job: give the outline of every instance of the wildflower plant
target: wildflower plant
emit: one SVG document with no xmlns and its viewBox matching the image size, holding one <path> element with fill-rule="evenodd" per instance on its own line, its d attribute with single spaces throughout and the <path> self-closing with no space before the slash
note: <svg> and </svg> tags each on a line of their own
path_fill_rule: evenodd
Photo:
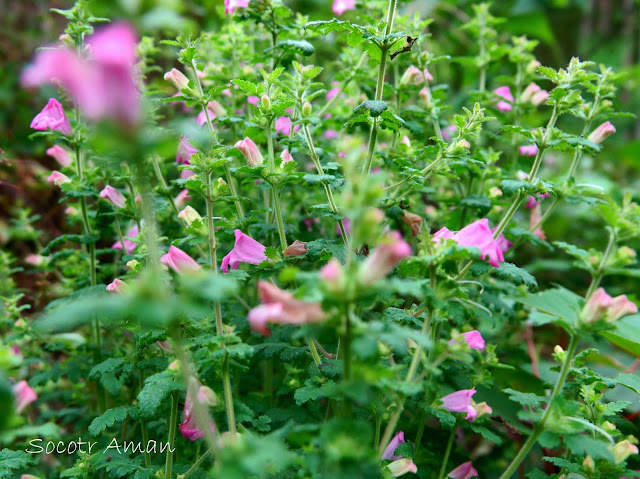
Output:
<svg viewBox="0 0 640 479">
<path fill-rule="evenodd" d="M 133 478 L 250 477 L 381 478 L 416 475 L 425 478 L 513 477 L 522 466 L 530 477 L 638 477 L 637 409 L 640 381 L 613 357 L 614 353 L 640 355 L 637 292 L 624 278 L 636 278 L 640 210 L 631 193 L 582 181 L 584 159 L 595 168 L 621 113 L 616 93 L 621 77 L 606 66 L 575 58 L 558 70 L 539 64 L 534 55 L 536 40 L 507 36 L 489 4 L 476 4 L 457 28 L 472 40 L 469 56 L 452 56 L 431 32 L 432 20 L 404 14 L 404 1 L 332 2 L 332 20 L 315 20 L 277 0 L 226 0 L 213 8 L 222 21 L 216 31 L 167 37 L 142 24 L 93 16 L 88 2 L 80 0 L 70 10 L 53 10 L 69 21 L 57 44 L 38 50 L 22 76 L 23 87 L 53 92 L 32 122 L 33 141 L 42 143 L 60 167 L 47 178 L 67 208 L 67 232 L 41 242 L 28 267 L 55 272 L 53 299 L 41 310 L 29 311 L 11 279 L 18 271 L 13 257 L 0 252 L 1 327 L 0 380 L 1 428 L 0 477 Z M 566 213 L 567 207 L 580 209 L 597 236 L 573 245 L 545 229 L 550 219 Z M 79 436 L 98 445 L 93 450 L 51 457 L 31 440 L 68 442 Z M 563 261 L 578 280 L 541 274 L 541 257 Z M 463 86 L 448 83 L 456 68 L 465 71 Z"/>
</svg>

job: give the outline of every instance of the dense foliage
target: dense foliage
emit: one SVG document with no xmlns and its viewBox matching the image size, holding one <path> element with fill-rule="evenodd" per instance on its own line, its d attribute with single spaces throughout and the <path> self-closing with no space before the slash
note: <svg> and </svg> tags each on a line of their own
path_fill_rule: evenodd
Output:
<svg viewBox="0 0 640 479">
<path fill-rule="evenodd" d="M 401 0 L 334 1 L 332 20 L 315 20 L 277 0 L 228 0 L 216 7 L 223 21 L 214 32 L 167 37 L 149 25 L 100 17 L 82 0 L 69 9 L 52 12 L 68 22 L 57 43 L 38 50 L 20 75 L 22 88 L 44 92 L 41 113 L 34 112 L 32 141 L 44 145 L 59 167 L 46 175 L 49 189 L 59 190 L 67 222 L 65 232 L 45 241 L 28 209 L 15 213 L 10 234 L 37 245 L 37 252 L 19 260 L 47 280 L 47 305 L 34 315 L 14 279 L 21 269 L 11 253 L 0 252 L 1 339 L 0 383 L 0 478 L 192 477 L 261 478 L 498 477 L 637 478 L 640 318 L 636 308 L 640 217 L 637 194 L 609 180 L 600 162 L 619 122 L 630 121 L 617 95 L 623 77 L 607 66 L 574 57 L 560 70 L 541 65 L 534 54 L 538 41 L 504 33 L 505 22 L 486 4 L 473 5 L 455 28 L 472 40 L 466 55 L 453 55 L 432 34 L 432 20 L 405 14 Z M 565 228 L 546 229 L 555 220 Z"/>
</svg>

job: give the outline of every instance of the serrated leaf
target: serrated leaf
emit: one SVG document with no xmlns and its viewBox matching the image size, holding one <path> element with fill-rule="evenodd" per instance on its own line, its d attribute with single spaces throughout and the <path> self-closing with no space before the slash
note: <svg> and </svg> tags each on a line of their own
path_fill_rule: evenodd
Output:
<svg viewBox="0 0 640 479">
<path fill-rule="evenodd" d="M 135 409 L 133 406 L 122 406 L 116 408 L 107 410 L 107 411 L 93 420 L 89 426 L 88 431 L 93 436 L 97 436 L 108 427 L 112 427 L 114 424 L 123 422 L 131 411 Z"/>
<path fill-rule="evenodd" d="M 380 100 L 368 100 L 363 102 L 354 109 L 354 113 L 359 114 L 367 110 L 371 117 L 377 117 L 381 115 L 388 107 L 387 102 Z"/>
<path fill-rule="evenodd" d="M 9 479 L 13 478 L 15 472 L 19 472 L 20 470 L 24 470 L 35 463 L 33 456 L 23 451 L 15 451 L 8 449 L 3 449 L 0 453 L 0 479 Z"/>
</svg>

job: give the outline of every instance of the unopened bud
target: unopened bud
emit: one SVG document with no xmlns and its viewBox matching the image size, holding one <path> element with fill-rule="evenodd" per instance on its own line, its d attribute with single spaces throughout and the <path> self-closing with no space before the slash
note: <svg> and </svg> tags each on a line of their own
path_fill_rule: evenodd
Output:
<svg viewBox="0 0 640 479">
<path fill-rule="evenodd" d="M 526 70 L 529 73 L 534 73 L 539 66 L 541 66 L 541 64 L 540 62 L 536 60 L 533 60 L 527 65 Z"/>
<path fill-rule="evenodd" d="M 607 137 L 616 132 L 615 127 L 608 121 L 598 126 L 593 132 L 589 135 L 588 140 L 596 144 L 602 143 Z"/>
<path fill-rule="evenodd" d="M 489 198 L 495 198 L 499 197 L 503 195 L 503 193 L 501 189 L 497 187 L 491 187 L 489 191 Z"/>
<path fill-rule="evenodd" d="M 424 87 L 420 90 L 419 95 L 425 108 L 425 109 L 430 110 L 431 108 L 431 96 L 429 90 L 425 87 Z"/>
<path fill-rule="evenodd" d="M 202 220 L 201 216 L 194 208 L 190 206 L 186 206 L 183 210 L 179 212 L 178 217 L 179 219 L 183 220 L 186 224 L 191 225 L 194 221 L 198 220 Z"/>
<path fill-rule="evenodd" d="M 418 215 L 405 210 L 402 218 L 401 218 L 404 223 L 408 225 L 411 229 L 413 236 L 416 236 L 420 231 L 422 223 L 422 218 Z"/>
<path fill-rule="evenodd" d="M 601 426 L 602 429 L 610 433 L 615 431 L 616 430 L 616 426 L 610 422 L 609 421 L 605 421 Z"/>
<path fill-rule="evenodd" d="M 202 404 L 213 407 L 217 405 L 218 403 L 216 395 L 212 389 L 206 386 L 201 386 L 198 391 L 197 396 L 198 401 Z"/>
<path fill-rule="evenodd" d="M 308 250 L 306 243 L 296 240 L 283 251 L 283 255 L 286 257 L 295 257 L 304 255 Z"/>
<path fill-rule="evenodd" d="M 610 449 L 613 455 L 614 461 L 616 465 L 626 460 L 630 455 L 634 454 L 638 454 L 638 448 L 629 441 L 625 439 L 614 446 Z"/>
<path fill-rule="evenodd" d="M 261 102 L 264 109 L 266 110 L 270 110 L 271 108 L 271 103 L 270 99 L 267 95 L 263 95 L 261 98 Z"/>
<path fill-rule="evenodd" d="M 180 71 L 175 68 L 168 72 L 164 75 L 164 79 L 171 82 L 179 90 L 187 88 L 189 82 L 188 78 Z"/>
<path fill-rule="evenodd" d="M 561 356 L 565 354 L 565 352 L 563 348 L 559 345 L 556 345 L 554 348 L 554 352 L 557 356 Z"/>
<path fill-rule="evenodd" d="M 303 105 L 302 110 L 302 116 L 305 117 L 305 118 L 310 116 L 312 112 L 312 106 L 309 102 L 305 102 Z"/>
<path fill-rule="evenodd" d="M 592 456 L 586 456 L 582 463 L 582 466 L 587 473 L 592 474 L 595 472 L 595 465 L 594 460 L 590 457 Z"/>
</svg>

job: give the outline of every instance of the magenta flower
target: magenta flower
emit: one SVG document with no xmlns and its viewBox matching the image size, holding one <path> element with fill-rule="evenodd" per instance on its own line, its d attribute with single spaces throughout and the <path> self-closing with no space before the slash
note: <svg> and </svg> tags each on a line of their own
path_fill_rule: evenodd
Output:
<svg viewBox="0 0 640 479">
<path fill-rule="evenodd" d="M 109 185 L 107 185 L 99 194 L 100 197 L 106 199 L 112 203 L 116 208 L 123 208 L 126 204 L 126 198 L 116 189 Z"/>
<path fill-rule="evenodd" d="M 325 131 L 323 135 L 326 139 L 334 139 L 339 137 L 339 135 L 338 131 L 331 129 L 329 129 Z"/>
<path fill-rule="evenodd" d="M 513 244 L 513 243 L 506 238 L 503 233 L 500 233 L 498 237 L 494 239 L 498 245 L 503 253 L 506 253 Z M 491 228 L 492 235 L 493 234 L 494 234 L 497 228 L 497 226 L 493 228 Z"/>
<path fill-rule="evenodd" d="M 340 91 L 340 89 L 336 87 L 329 89 L 326 94 L 326 100 L 329 101 L 333 99 Z"/>
<path fill-rule="evenodd" d="M 401 234 L 397 231 L 393 231 L 384 241 L 374 249 L 362 264 L 360 270 L 360 280 L 365 285 L 372 284 L 387 275 L 396 264 L 405 258 L 411 255 L 411 246 L 403 240 Z"/>
<path fill-rule="evenodd" d="M 464 339 L 470 349 L 483 350 L 485 346 L 485 342 L 480 332 L 476 330 L 471 331 L 460 334 Z M 455 342 L 455 338 L 449 341 L 449 344 L 453 344 Z"/>
<path fill-rule="evenodd" d="M 262 165 L 264 159 L 256 145 L 250 138 L 247 137 L 242 140 L 238 141 L 235 145 L 236 149 L 240 150 L 249 165 L 255 167 Z"/>
<path fill-rule="evenodd" d="M 293 297 L 291 293 L 280 289 L 276 286 L 266 281 L 258 280 L 258 291 L 262 304 L 250 310 L 248 316 L 248 320 L 253 330 L 258 332 L 264 336 L 270 335 L 270 331 L 267 326 L 268 323 L 283 324 L 300 325 L 312 322 L 319 322 L 325 320 L 325 315 L 318 303 L 303 302 Z"/>
<path fill-rule="evenodd" d="M 188 189 L 183 189 L 177 196 L 174 201 L 176 208 L 181 209 L 185 206 L 186 202 L 191 199 L 191 196 L 187 193 L 189 193 Z M 186 171 L 191 171 L 189 170 L 183 170 L 183 172 Z"/>
<path fill-rule="evenodd" d="M 588 137 L 588 140 L 596 144 L 602 143 L 607 137 L 616 132 L 615 127 L 608 121 L 598 126 Z"/>
<path fill-rule="evenodd" d="M 441 407 L 451 412 L 467 413 L 466 418 L 472 422 L 475 420 L 477 413 L 471 402 L 471 397 L 476 393 L 476 389 L 469 389 L 467 390 L 463 390 L 457 391 L 446 396 L 441 399 L 443 403 Z"/>
<path fill-rule="evenodd" d="M 283 164 L 288 163 L 294 161 L 294 159 L 290 153 L 289 153 L 288 149 L 284 149 L 281 153 L 280 158 L 281 156 L 281 163 Z"/>
<path fill-rule="evenodd" d="M 190 164 L 190 159 L 194 154 L 199 152 L 199 150 L 191 145 L 184 135 L 181 139 L 177 148 L 176 157 L 176 163 L 186 165 Z"/>
<path fill-rule="evenodd" d="M 528 157 L 536 156 L 539 150 L 537 145 L 535 144 L 532 144 L 528 145 L 523 145 L 519 146 L 519 149 L 520 155 L 525 156 L 530 156 Z"/>
<path fill-rule="evenodd" d="M 42 49 L 36 54 L 34 63 L 25 70 L 22 76 L 22 85 L 29 87 L 49 83 L 60 84 L 75 101 L 87 118 L 94 120 L 109 118 L 130 125 L 138 124 L 140 117 L 139 93 L 136 86 L 135 72 L 137 39 L 136 34 L 132 27 L 124 23 L 115 23 L 97 30 L 94 34 L 87 38 L 87 55 L 81 55 L 69 48 Z"/>
<path fill-rule="evenodd" d="M 222 259 L 221 269 L 227 274 L 229 270 L 229 265 L 232 269 L 236 270 L 241 262 L 245 263 L 257 265 L 266 260 L 265 251 L 265 246 L 261 244 L 238 229 L 234 230 L 235 240 L 234 248 Z"/>
<path fill-rule="evenodd" d="M 204 404 L 205 395 L 200 393 L 205 387 L 201 386 L 195 378 L 190 378 L 183 412 L 184 414 L 184 421 L 179 425 L 179 429 L 184 438 L 191 441 L 194 441 L 204 436 L 204 432 L 198 429 L 193 408 L 194 410 L 194 395 L 196 400 Z M 211 431 L 215 432 L 215 424 L 212 420 L 211 425 Z"/>
<path fill-rule="evenodd" d="M 256 96 L 250 96 L 246 98 L 248 102 L 249 103 L 254 106 L 258 106 L 257 105 L 260 100 L 260 98 Z"/>
<path fill-rule="evenodd" d="M 334 0 L 332 5 L 332 9 L 333 13 L 337 15 L 341 15 L 345 12 L 349 10 L 355 10 L 355 0 Z"/>
<path fill-rule="evenodd" d="M 31 122 L 30 127 L 36 130 L 42 131 L 51 130 L 58 131 L 66 135 L 71 135 L 72 131 L 70 123 L 65 113 L 61 104 L 54 98 L 50 98 L 47 104 L 43 109 Z"/>
<path fill-rule="evenodd" d="M 499 262 L 504 262 L 503 248 L 508 248 L 508 244 L 504 242 L 506 238 L 500 244 L 493 238 L 493 234 L 489 226 L 488 219 L 484 218 L 468 225 L 456 233 L 452 232 L 445 227 L 434 234 L 433 241 L 440 245 L 441 239 L 452 239 L 462 246 L 469 247 L 475 247 L 480 248 L 482 260 L 488 258 L 488 263 L 495 267 L 499 267 Z"/>
<path fill-rule="evenodd" d="M 127 285 L 125 282 L 117 278 L 115 278 L 111 283 L 106 286 L 106 291 L 111 292 L 115 292 L 119 293 L 123 292 Z"/>
<path fill-rule="evenodd" d="M 26 380 L 22 380 L 13 386 L 13 393 L 15 400 L 15 410 L 17 414 L 20 414 L 27 406 L 35 401 L 38 397 L 36 393 L 28 384 Z"/>
<path fill-rule="evenodd" d="M 137 246 L 137 242 L 125 238 L 136 238 L 139 234 L 139 230 L 137 225 L 130 228 L 127 232 L 123 241 L 125 246 L 126 254 L 132 254 L 135 250 Z M 111 248 L 120 250 L 122 249 L 122 245 L 120 241 L 116 241 Z"/>
<path fill-rule="evenodd" d="M 62 167 L 66 167 L 71 164 L 72 160 L 69 154 L 65 149 L 58 145 L 55 145 L 47 150 L 46 153 L 50 156 L 54 158 Z"/>
<path fill-rule="evenodd" d="M 250 2 L 250 0 L 225 0 L 224 2 L 225 10 L 225 14 L 229 15 L 233 13 L 237 8 L 247 8 Z"/>
<path fill-rule="evenodd" d="M 72 181 L 65 175 L 57 171 L 53 171 L 49 176 L 47 179 L 48 182 L 53 184 L 57 186 L 61 186 L 59 185 Z"/>
<path fill-rule="evenodd" d="M 478 473 L 474 468 L 471 461 L 467 461 L 469 462 L 464 463 L 457 467 L 448 474 L 448 477 L 454 479 L 469 479 L 474 477 L 478 477 Z"/>
<path fill-rule="evenodd" d="M 382 458 L 393 461 L 399 460 L 403 457 L 395 455 L 395 451 L 397 447 L 401 444 L 405 442 L 404 433 L 403 431 L 399 431 L 390 441 L 384 451 Z"/>
<path fill-rule="evenodd" d="M 175 272 L 179 274 L 192 273 L 201 269 L 200 265 L 186 253 L 180 249 L 174 246 L 170 246 L 168 253 L 167 253 L 160 258 L 160 262 L 172 268 Z"/>
<path fill-rule="evenodd" d="M 457 126 L 455 125 L 450 125 L 442 129 L 442 134 L 445 141 L 449 141 L 457 132 Z"/>
<path fill-rule="evenodd" d="M 281 116 L 276 119 L 275 127 L 276 133 L 287 135 L 290 135 L 292 127 L 292 122 L 290 118 L 286 116 Z"/>
<path fill-rule="evenodd" d="M 512 110 L 512 104 L 514 100 L 513 96 L 508 86 L 503 86 L 496 89 L 492 92 L 502 99 L 497 104 L 497 109 L 503 112 L 507 112 Z"/>
</svg>

